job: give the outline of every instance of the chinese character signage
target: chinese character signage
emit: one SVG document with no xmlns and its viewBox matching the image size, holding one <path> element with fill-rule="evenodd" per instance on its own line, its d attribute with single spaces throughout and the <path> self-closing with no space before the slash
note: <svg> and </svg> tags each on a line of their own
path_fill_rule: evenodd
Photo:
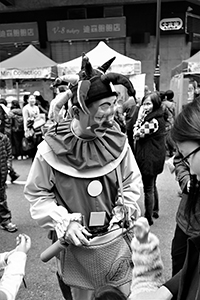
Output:
<svg viewBox="0 0 200 300">
<path fill-rule="evenodd" d="M 183 29 L 183 23 L 182 19 L 178 18 L 167 18 L 169 19 L 165 18 L 167 19 L 162 19 L 160 22 L 160 29 L 163 31 L 177 31 Z"/>
<path fill-rule="evenodd" d="M 0 43 L 8 43 L 21 42 L 25 42 L 38 41 L 38 29 L 36 21 L 31 23 L 25 23 L 5 24 L 0 24 Z"/>
<path fill-rule="evenodd" d="M 48 40 L 51 41 L 74 40 L 98 38 L 121 37 L 126 37 L 126 17 L 120 17 L 118 18 L 111 18 L 93 19 L 75 20 L 51 21 L 47 22 L 47 26 Z"/>
</svg>

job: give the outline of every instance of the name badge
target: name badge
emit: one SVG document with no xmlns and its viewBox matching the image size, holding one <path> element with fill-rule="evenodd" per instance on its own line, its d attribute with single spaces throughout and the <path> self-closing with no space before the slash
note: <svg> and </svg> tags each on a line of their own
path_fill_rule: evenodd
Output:
<svg viewBox="0 0 200 300">
<path fill-rule="evenodd" d="M 89 227 L 98 226 L 103 226 L 105 224 L 106 212 L 102 211 L 104 212 L 91 212 L 90 215 L 89 223 Z"/>
</svg>

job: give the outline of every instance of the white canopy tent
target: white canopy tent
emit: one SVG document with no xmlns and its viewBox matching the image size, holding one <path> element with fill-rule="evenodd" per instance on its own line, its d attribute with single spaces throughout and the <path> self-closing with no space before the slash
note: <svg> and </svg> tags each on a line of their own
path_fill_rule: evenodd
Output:
<svg viewBox="0 0 200 300">
<path fill-rule="evenodd" d="M 119 53 L 110 47 L 101 40 L 96 47 L 90 51 L 86 53 L 94 69 L 102 65 L 107 61 L 114 57 L 116 57 L 108 70 L 110 72 L 115 72 L 120 73 L 129 77 L 129 78 L 133 83 L 137 93 L 137 95 L 143 93 L 144 89 L 145 79 L 145 74 L 141 74 L 141 61 L 132 59 L 132 58 L 126 56 Z M 58 77 L 66 74 L 75 74 L 79 72 L 81 67 L 82 59 L 82 55 L 80 57 L 64 63 L 57 65 Z M 123 94 L 124 94 L 122 86 L 117 89 Z M 138 84 L 136 83 L 138 80 Z M 139 96 L 142 97 L 143 95 Z"/>
<path fill-rule="evenodd" d="M 51 77 L 55 78 L 57 74 L 54 74 L 56 70 L 56 62 L 55 62 L 35 48 L 33 45 L 29 45 L 27 48 L 18 54 L 1 62 L 0 63 L 0 75 L 1 79 L 44 79 L 42 78 L 50 79 Z"/>
<path fill-rule="evenodd" d="M 124 75 L 136 75 L 141 74 L 141 62 L 139 61 L 126 56 L 119 53 L 110 47 L 102 41 L 100 41 L 96 47 L 87 53 L 85 54 L 88 56 L 91 63 L 94 68 L 96 68 L 100 66 L 113 57 L 116 57 L 109 70 L 111 72 L 116 72 L 120 73 Z M 81 66 L 82 58 L 81 56 L 77 58 L 67 62 L 60 64 L 57 65 L 58 71 L 58 75 L 70 74 L 74 74 L 79 72 Z"/>
</svg>

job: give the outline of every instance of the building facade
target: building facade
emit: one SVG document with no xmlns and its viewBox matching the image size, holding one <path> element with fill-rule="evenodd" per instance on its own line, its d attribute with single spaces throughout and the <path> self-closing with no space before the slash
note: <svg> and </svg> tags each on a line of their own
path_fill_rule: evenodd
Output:
<svg viewBox="0 0 200 300">
<path fill-rule="evenodd" d="M 76 0 L 0 0 L 0 61 L 9 58 L 23 50 L 31 43 L 46 55 L 58 63 L 66 62 L 79 56 L 84 52 L 88 52 L 97 45 L 100 40 L 102 40 L 115 50 L 134 59 L 141 61 L 142 69 L 142 73 L 146 73 L 146 83 L 152 91 L 153 89 L 154 75 L 155 67 L 157 38 L 156 33 L 157 0 L 123 0 L 109 0 L 90 0 L 86 1 Z M 186 59 L 200 50 L 200 0 L 183 1 L 161 0 L 160 19 L 159 25 L 160 31 L 159 47 L 160 67 L 160 90 L 165 90 L 169 88 L 172 68 L 177 65 L 184 59 Z"/>
</svg>

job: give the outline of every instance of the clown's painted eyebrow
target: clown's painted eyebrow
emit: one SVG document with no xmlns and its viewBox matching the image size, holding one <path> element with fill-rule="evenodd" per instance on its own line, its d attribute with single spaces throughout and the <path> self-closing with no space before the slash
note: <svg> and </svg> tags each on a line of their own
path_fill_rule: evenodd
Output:
<svg viewBox="0 0 200 300">
<path fill-rule="evenodd" d="M 105 102 L 99 105 L 100 106 L 109 105 L 110 107 L 111 103 L 109 102 Z"/>
<path fill-rule="evenodd" d="M 116 99 L 112 102 L 114 103 L 106 102 L 105 102 L 99 105 L 100 106 L 109 105 L 110 106 L 116 103 L 117 101 L 117 99 Z"/>
</svg>

